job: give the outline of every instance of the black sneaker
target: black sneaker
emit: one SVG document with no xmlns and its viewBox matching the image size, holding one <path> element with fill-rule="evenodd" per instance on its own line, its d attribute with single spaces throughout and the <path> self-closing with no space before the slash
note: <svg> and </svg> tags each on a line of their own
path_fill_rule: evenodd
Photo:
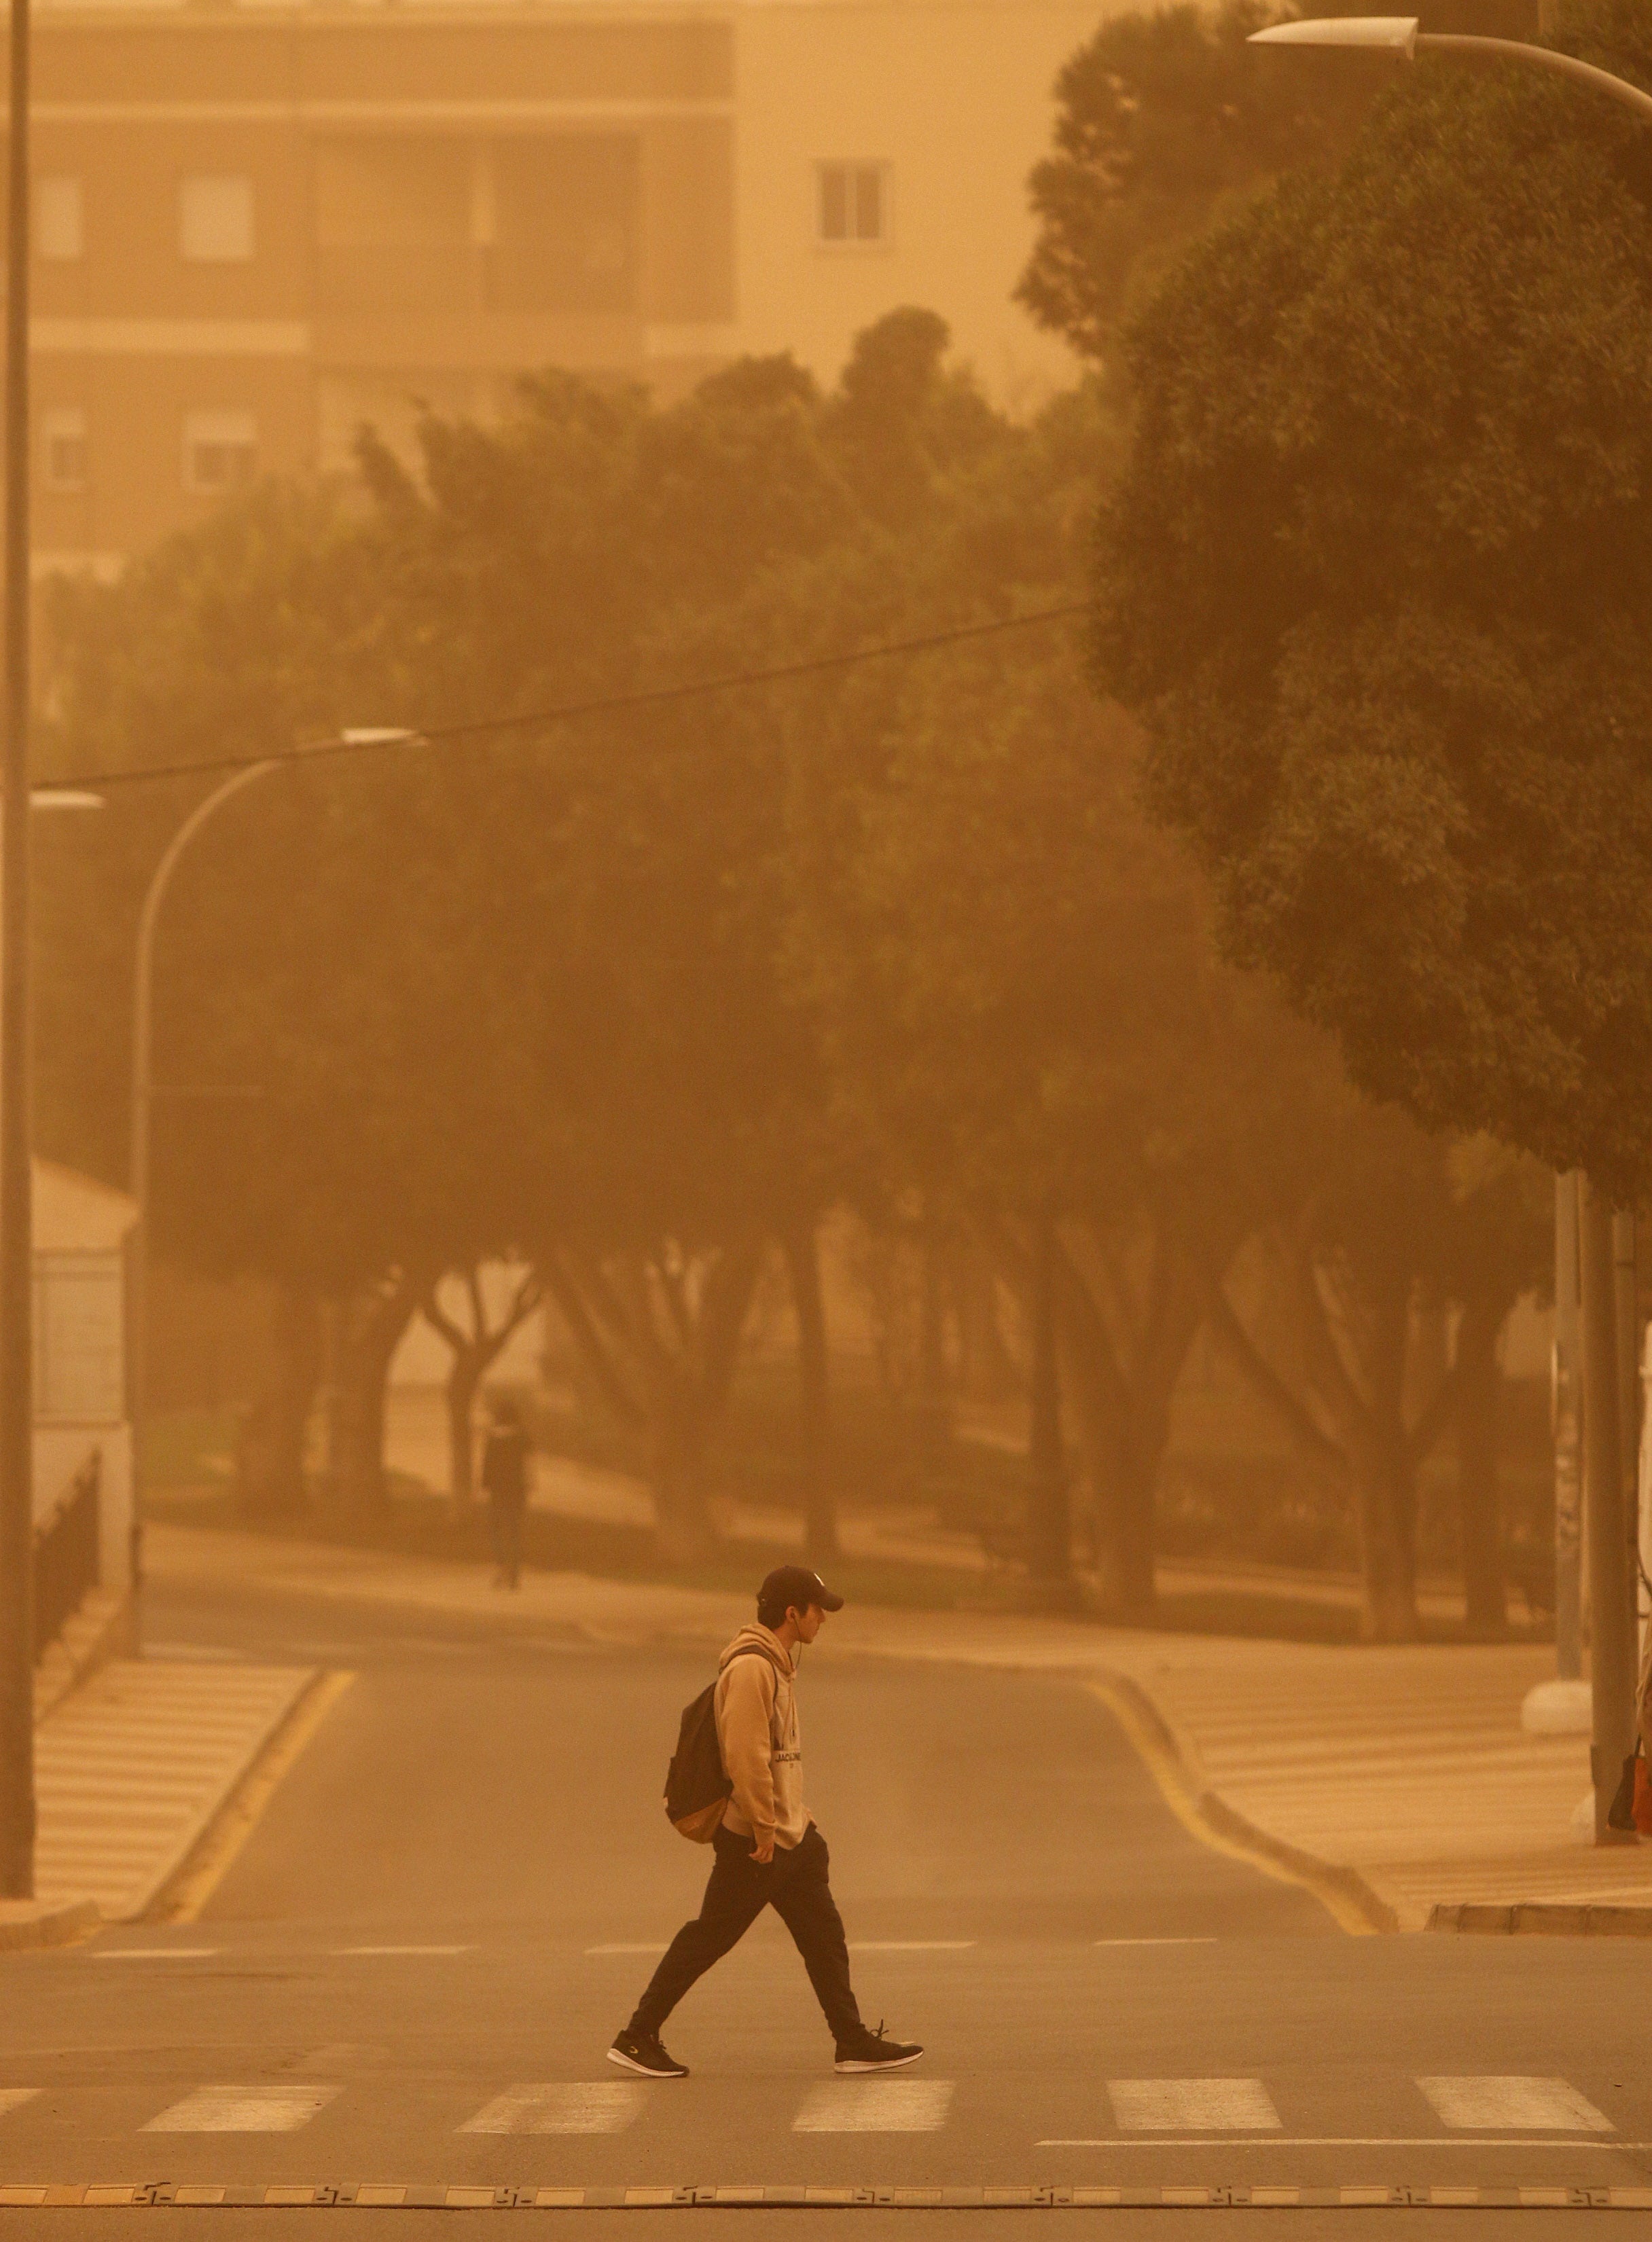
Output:
<svg viewBox="0 0 1652 2242">
<path fill-rule="evenodd" d="M 643 2076 L 660 2078 L 680 2078 L 688 2076 L 688 2067 L 672 2059 L 657 2034 L 637 2034 L 627 2030 L 621 2031 L 608 2051 L 608 2059 L 616 2066 Z"/>
<path fill-rule="evenodd" d="M 863 2027 L 856 2038 L 836 2045 L 835 2070 L 840 2074 L 873 2072 L 909 2065 L 920 2058 L 924 2051 L 921 2044 L 899 2043 L 887 2038 L 882 2021 L 875 2033 Z"/>
</svg>

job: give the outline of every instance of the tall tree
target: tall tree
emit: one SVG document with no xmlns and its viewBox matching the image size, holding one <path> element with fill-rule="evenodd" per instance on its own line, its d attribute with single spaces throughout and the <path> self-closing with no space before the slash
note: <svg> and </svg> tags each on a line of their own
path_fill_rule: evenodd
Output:
<svg viewBox="0 0 1652 2242">
<path fill-rule="evenodd" d="M 1652 788 L 1640 747 L 1652 717 L 1643 648 L 1652 608 L 1652 190 L 1645 135 L 1610 105 L 1534 75 L 1427 66 L 1386 98 L 1336 177 L 1287 180 L 1193 250 L 1142 318 L 1131 352 L 1138 410 L 1132 458 L 1105 523 L 1098 648 L 1101 678 L 1145 723 L 1158 810 L 1192 836 L 1213 876 L 1229 953 L 1273 968 L 1303 1012 L 1336 1031 L 1356 1082 L 1432 1125 L 1487 1131 L 1561 1168 L 1581 1164 L 1628 1195 L 1652 1172 Z M 1639 18 L 1603 8 L 1571 17 L 1569 41 L 1633 76 L 1649 74 Z"/>
</svg>

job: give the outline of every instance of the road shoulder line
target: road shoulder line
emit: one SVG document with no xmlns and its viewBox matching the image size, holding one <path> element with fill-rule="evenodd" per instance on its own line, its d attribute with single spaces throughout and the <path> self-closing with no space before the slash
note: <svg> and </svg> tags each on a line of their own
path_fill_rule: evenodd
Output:
<svg viewBox="0 0 1652 2242">
<path fill-rule="evenodd" d="M 1170 1808 L 1191 1835 L 1212 1849 L 1244 1861 L 1276 1879 L 1309 1890 L 1345 1932 L 1357 1936 L 1398 1931 L 1398 1916 L 1353 1868 L 1326 1862 L 1272 1835 L 1237 1810 L 1205 1783 L 1201 1769 L 1148 1693 L 1132 1678 L 1116 1671 L 1088 1683 L 1091 1692 L 1112 1712 Z"/>
</svg>

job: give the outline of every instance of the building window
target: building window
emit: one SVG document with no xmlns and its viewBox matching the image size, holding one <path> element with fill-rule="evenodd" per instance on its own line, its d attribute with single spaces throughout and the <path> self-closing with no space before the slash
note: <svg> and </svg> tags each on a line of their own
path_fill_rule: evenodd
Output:
<svg viewBox="0 0 1652 2242">
<path fill-rule="evenodd" d="M 817 166 L 817 236 L 821 242 L 833 244 L 882 243 L 889 238 L 889 167 L 883 164 L 831 162 Z"/>
<path fill-rule="evenodd" d="M 33 188 L 36 252 L 43 260 L 75 261 L 84 254 L 84 235 L 82 181 L 76 176 L 52 176 L 37 178 Z"/>
<path fill-rule="evenodd" d="M 254 243 L 252 183 L 248 177 L 232 175 L 203 175 L 184 178 L 179 187 L 179 252 L 185 261 L 215 263 L 246 261 L 252 257 Z"/>
<path fill-rule="evenodd" d="M 220 497 L 246 487 L 255 475 L 257 454 L 256 423 L 252 413 L 238 411 L 198 411 L 186 416 L 184 445 L 184 485 L 187 491 L 205 496 Z"/>
<path fill-rule="evenodd" d="M 87 482 L 87 442 L 85 413 L 78 408 L 58 407 L 46 410 L 42 416 L 43 479 L 47 490 L 62 493 L 83 491 Z"/>
</svg>

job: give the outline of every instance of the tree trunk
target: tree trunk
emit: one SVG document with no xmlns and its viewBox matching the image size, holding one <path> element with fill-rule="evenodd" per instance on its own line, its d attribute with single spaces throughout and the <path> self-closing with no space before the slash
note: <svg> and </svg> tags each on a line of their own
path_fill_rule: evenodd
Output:
<svg viewBox="0 0 1652 2242">
<path fill-rule="evenodd" d="M 1155 1520 L 1156 1494 L 1164 1450 L 1168 1441 L 1167 1420 L 1161 1433 L 1138 1426 L 1138 1436 L 1122 1443 L 1114 1460 L 1113 1491 L 1115 1600 L 1122 1616 L 1139 1620 L 1150 1617 L 1156 1605 Z"/>
<path fill-rule="evenodd" d="M 975 1239 L 964 1239 L 955 1259 L 963 1389 L 972 1401 L 990 1403 L 1004 1401 L 1016 1393 L 1021 1379 L 999 1322 L 998 1278 L 991 1259 Z"/>
<path fill-rule="evenodd" d="M 839 1549 L 831 1458 L 829 1353 L 817 1235 L 812 1226 L 789 1236 L 784 1245 L 797 1321 L 801 1441 L 805 1507 L 805 1549 L 809 1562 L 818 1570 L 837 1557 Z"/>
<path fill-rule="evenodd" d="M 449 1447 L 449 1492 L 454 1510 L 460 1521 L 468 1516 L 475 1500 L 475 1451 L 473 1419 L 476 1395 L 492 1353 L 484 1346 L 457 1346 L 453 1350 L 446 1393 Z"/>
<path fill-rule="evenodd" d="M 659 1398 L 653 1410 L 651 1478 L 657 1514 L 657 1539 L 661 1558 L 673 1567 L 701 1563 L 715 1548 L 716 1538 L 708 1501 L 705 1428 L 694 1396 L 681 1393 L 669 1399 Z"/>
<path fill-rule="evenodd" d="M 1414 1572 L 1403 1523 L 1407 1507 L 1414 1501 L 1414 1484 L 1405 1460 L 1364 1443 L 1355 1459 L 1355 1500 L 1364 1592 L 1360 1630 L 1367 1640 L 1393 1643 L 1415 1640 L 1418 1632 Z"/>
<path fill-rule="evenodd" d="M 943 1251 L 932 1224 L 926 1226 L 922 1245 L 918 1383 L 917 1411 L 918 1454 L 922 1467 L 933 1470 L 944 1465 L 950 1451 L 952 1431 L 952 1413 L 946 1357 Z"/>
<path fill-rule="evenodd" d="M 1027 1549 L 1028 1571 L 1034 1581 L 1063 1584 L 1071 1580 L 1071 1516 L 1062 1426 L 1059 1375 L 1057 1354 L 1056 1261 L 1058 1245 L 1053 1218 L 1044 1213 L 1037 1221 L 1033 1243 Z"/>
<path fill-rule="evenodd" d="M 1501 1375 L 1496 1352 L 1500 1326 L 1495 1310 L 1481 1302 L 1466 1304 L 1457 1332 L 1457 1360 L 1460 1371 L 1457 1436 L 1457 1473 L 1462 1568 L 1467 1632 L 1477 1639 L 1494 1638 L 1506 1633 L 1507 1617 L 1501 1532 L 1498 1442 Z"/>
<path fill-rule="evenodd" d="M 274 1517 L 300 1515 L 306 1507 L 305 1460 L 308 1419 L 320 1375 L 321 1354 L 319 1302 L 312 1293 L 285 1287 L 277 1293 L 272 1330 L 273 1358 L 269 1381 L 240 1426 L 236 1448 L 237 1491 L 239 1506 L 252 1516 Z"/>
<path fill-rule="evenodd" d="M 384 1457 L 387 1374 L 397 1346 L 417 1306 L 420 1288 L 400 1279 L 388 1286 L 374 1288 L 348 1308 L 342 1348 L 337 1431 L 339 1451 L 332 1461 L 332 1477 L 338 1497 L 346 1511 L 366 1520 L 382 1515 L 388 1503 L 388 1488 Z"/>
</svg>

